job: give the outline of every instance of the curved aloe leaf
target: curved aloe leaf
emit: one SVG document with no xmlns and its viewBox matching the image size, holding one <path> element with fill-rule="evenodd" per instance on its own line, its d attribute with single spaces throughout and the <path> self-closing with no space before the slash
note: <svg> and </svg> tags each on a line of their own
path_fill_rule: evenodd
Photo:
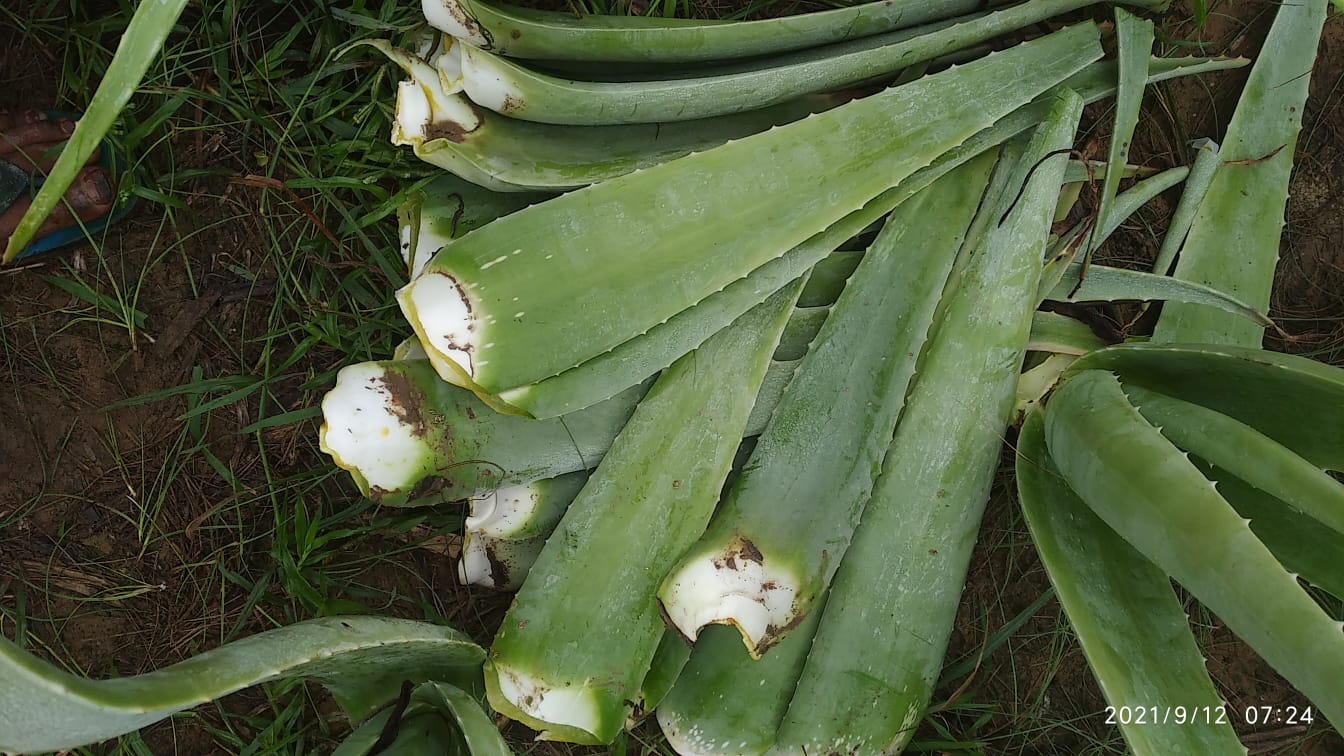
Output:
<svg viewBox="0 0 1344 756">
<path fill-rule="evenodd" d="M 96 91 L 48 176 L 9 239 L 0 262 L 9 263 L 27 246 L 46 218 L 57 205 L 89 158 L 99 147 L 110 128 L 135 91 L 148 68 L 154 63 L 163 44 L 188 0 L 143 0 L 138 6 Z"/>
<path fill-rule="evenodd" d="M 894 753 L 904 749 L 926 709 L 941 668 L 982 515 L 998 463 L 1031 324 L 1034 293 L 1067 160 L 1060 152 L 1072 145 L 1084 102 L 1074 93 L 1065 91 L 1020 158 L 1012 163 L 1010 187 L 1024 186 L 1002 224 L 990 229 L 983 248 L 974 250 L 958 284 L 946 294 L 947 307 L 922 357 L 919 371 L 858 528 L 831 584 L 825 610 L 787 714 L 776 739 L 776 748 L 789 753 Z"/>
<path fill-rule="evenodd" d="M 1316 52 L 1326 15 L 1325 2 L 1295 2 L 1280 5 L 1273 24 L 1248 79 L 1224 139 L 1218 167 L 1177 261 L 1176 278 L 1214 286 L 1262 311 L 1268 310 L 1289 187 L 1289 181 Z M 1154 341 L 1207 342 L 1260 347 L 1264 329 L 1199 305 L 1176 304 L 1165 307 L 1154 334 Z"/>
<path fill-rule="evenodd" d="M 474 698 L 455 686 L 439 682 L 428 682 L 414 688 L 396 726 L 396 738 L 376 751 L 383 756 L 428 756 L 432 754 L 461 754 L 465 756 L 513 756 L 489 715 Z M 368 756 L 382 737 L 389 720 L 394 714 L 393 710 L 387 709 L 372 717 L 347 737 L 332 756 Z"/>
<path fill-rule="evenodd" d="M 462 86 L 471 100 L 482 107 L 515 118 L 557 124 L 653 123 L 691 120 L 757 109 L 786 101 L 808 93 L 841 89 L 996 37 L 1003 34 L 1092 4 L 1096 0 L 1034 0 L 1000 10 L 795 52 L 685 77 L 635 82 L 585 82 L 551 76 L 469 46 L 458 46 Z"/>
<path fill-rule="evenodd" d="M 580 18 L 571 13 L 542 11 L 479 0 L 424 0 L 422 8 L 430 24 L 472 45 L 506 56 L 541 60 L 655 62 L 721 61 L 803 49 L 908 27 L 979 10 L 985 3 L 981 0 L 893 0 L 780 18 L 745 22 L 628 16 L 593 15 Z"/>
<path fill-rule="evenodd" d="M 493 708 L 540 731 L 540 738 L 591 744 L 610 743 L 622 729 L 665 631 L 656 596 L 658 581 L 679 555 L 700 535 L 713 513 L 767 365 L 801 287 L 800 282 L 776 294 L 663 373 L 640 404 L 549 540 L 506 616 L 492 646 L 486 672 L 487 691 Z"/>
<path fill-rule="evenodd" d="M 777 129 L 583 189 L 515 213 L 444 246 L 419 277 L 397 294 L 403 310 L 443 378 L 492 394 L 555 375 L 596 356 L 686 309 L 827 227 L 1011 111 L 1027 99 L 1085 66 L 1100 54 L 1096 26 L 1083 24 Z"/>
<path fill-rule="evenodd" d="M 1065 269 L 1059 280 L 1042 298 L 1051 301 L 1076 302 L 1105 301 L 1151 301 L 1192 302 L 1214 308 L 1255 324 L 1261 329 L 1274 323 L 1262 312 L 1213 287 L 1145 272 L 1100 265 L 1085 265 L 1080 262 L 1072 262 Z"/>
<path fill-rule="evenodd" d="M 1121 719 L 1120 729 L 1132 751 L 1140 756 L 1186 753 L 1241 753 L 1245 751 L 1230 725 L 1231 715 L 1219 721 L 1217 714 L 1225 704 L 1214 687 L 1188 623 L 1188 619 L 1166 575 L 1093 514 L 1064 481 L 1047 451 L 1041 415 L 1033 412 L 1024 423 L 1019 437 L 1016 465 L 1018 496 L 1034 545 L 1107 702 L 1114 707 L 1146 707 L 1156 700 L 1184 707 L 1184 720 L 1137 724 Z"/>
<path fill-rule="evenodd" d="M 709 623 L 730 623 L 738 628 L 750 653 L 758 658 L 809 612 L 838 565 L 878 473 L 943 288 L 989 178 L 995 155 L 985 155 L 949 174 L 895 210 L 840 297 L 812 347 L 785 390 L 746 467 L 730 489 L 704 537 L 669 572 L 658 594 L 668 621 L 690 639 Z"/>
<path fill-rule="evenodd" d="M 359 720 L 396 695 L 402 681 L 471 679 L 484 659 L 484 651 L 462 634 L 450 628 L 414 621 L 365 617 L 335 617 L 299 623 L 239 640 L 166 668 L 132 677 L 93 681 L 72 675 L 30 655 L 4 637 L 0 642 L 0 738 L 0 750 L 18 752 L 64 750 L 128 733 L 181 711 L 250 686 L 275 679 L 301 677 L 316 680 L 328 688 L 351 720 Z"/>
<path fill-rule="evenodd" d="M 1255 487 L 1283 501 L 1344 537 L 1344 485 L 1319 468 L 1272 439 L 1234 419 L 1210 409 L 1134 386 L 1126 386 L 1125 391 L 1131 402 L 1149 423 L 1153 424 L 1176 446 L 1226 470 L 1235 471 L 1236 476 Z"/>
<path fill-rule="evenodd" d="M 1322 528 L 1315 519 L 1298 511 L 1285 503 L 1243 481 L 1230 472 L 1200 464 L 1200 468 L 1206 476 L 1214 480 L 1221 495 L 1244 517 L 1249 519 L 1252 531 L 1270 550 L 1284 567 L 1316 586 L 1344 600 L 1344 535 L 1330 528 Z"/>
<path fill-rule="evenodd" d="M 1137 385 L 1220 412 L 1250 426 L 1322 468 L 1344 471 L 1344 370 L 1303 357 L 1237 346 L 1136 343 L 1114 346 L 1085 355 L 1074 366 L 1074 370 L 1099 369 L 1117 372 L 1127 385 Z"/>
<path fill-rule="evenodd" d="M 1066 482 L 1101 519 L 1143 555 L 1178 581 L 1312 701 L 1338 728 L 1344 725 L 1344 692 L 1338 682 L 1344 678 L 1344 627 L 1314 602 L 1198 469 L 1130 404 L 1114 374 L 1089 369 L 1069 377 L 1047 404 L 1045 427 L 1048 449 Z"/>
</svg>

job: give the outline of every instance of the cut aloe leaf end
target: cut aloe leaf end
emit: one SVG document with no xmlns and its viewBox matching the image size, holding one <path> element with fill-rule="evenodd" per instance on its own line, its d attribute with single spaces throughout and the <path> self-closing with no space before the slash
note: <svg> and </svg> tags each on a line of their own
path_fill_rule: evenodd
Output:
<svg viewBox="0 0 1344 756">
<path fill-rule="evenodd" d="M 706 536 L 668 574 L 659 595 L 669 622 L 691 639 L 707 623 L 733 624 L 752 655 L 758 657 L 791 631 L 810 610 L 839 563 L 880 468 L 945 283 L 986 186 L 996 155 L 990 152 L 956 169 L 895 209 L 847 285 L 780 400 L 745 469 L 728 493 Z M 888 335 L 873 341 L 874 330 Z"/>
<path fill-rule="evenodd" d="M 798 282 L 775 294 L 663 373 L 638 407 L 549 540 L 505 618 L 493 645 L 486 675 L 490 700 L 495 708 L 542 732 L 541 738 L 584 743 L 609 743 L 620 733 L 666 631 L 655 600 L 658 580 L 707 525 L 731 464 L 767 366 L 802 284 Z"/>
</svg>

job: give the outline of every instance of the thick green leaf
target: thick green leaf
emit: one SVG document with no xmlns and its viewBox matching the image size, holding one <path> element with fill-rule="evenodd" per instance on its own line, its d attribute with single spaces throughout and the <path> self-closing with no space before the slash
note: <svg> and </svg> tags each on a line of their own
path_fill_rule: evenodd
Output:
<svg viewBox="0 0 1344 756">
<path fill-rule="evenodd" d="M 1234 472 L 1242 480 L 1292 506 L 1344 537 L 1344 485 L 1319 468 L 1279 443 L 1237 420 L 1205 407 L 1134 386 L 1126 386 L 1125 391 L 1131 403 L 1175 445 L 1215 465 Z"/>
<path fill-rule="evenodd" d="M 1049 452 L 1067 483 L 1094 512 L 1135 549 L 1178 581 L 1308 698 L 1339 728 L 1344 725 L 1344 627 L 1315 603 L 1197 468 L 1129 403 L 1116 376 L 1096 369 L 1073 374 L 1052 396 L 1046 410 L 1045 432 Z"/>
<path fill-rule="evenodd" d="M 728 492 L 706 535 L 676 563 L 659 592 L 668 621 L 691 639 L 708 623 L 734 623 L 753 656 L 761 656 L 810 610 L 838 565 L 879 472 L 943 288 L 989 178 L 995 155 L 985 155 L 957 169 L 896 209 L 858 267 L 783 394 L 745 469 Z"/>
<path fill-rule="evenodd" d="M 1177 261 L 1176 278 L 1213 286 L 1261 311 L 1268 311 L 1296 146 L 1309 89 L 1310 75 L 1326 15 L 1325 2 L 1294 2 L 1279 4 L 1276 17 L 1243 91 L 1222 146 L 1219 164 Z M 1201 305 L 1173 304 L 1165 307 L 1154 334 L 1154 341 L 1224 343 L 1245 346 L 1262 346 L 1263 328 Z"/>
<path fill-rule="evenodd" d="M 377 752 L 382 756 L 513 756 L 490 717 L 478 701 L 457 687 L 442 682 L 428 682 L 414 688 L 396 726 L 396 737 Z M 363 723 L 344 740 L 332 756 L 367 756 L 380 739 L 394 711 L 388 707 Z"/>
<path fill-rule="evenodd" d="M 451 628 L 404 620 L 367 617 L 334 617 L 299 623 L 239 640 L 161 670 L 126 678 L 90 680 L 71 675 L 29 654 L 3 637 L 0 642 L 0 739 L 0 750 L 19 752 L 63 750 L 129 733 L 181 711 L 252 685 L 276 679 L 301 677 L 315 680 L 325 685 L 352 720 L 359 720 L 395 696 L 403 681 L 460 680 L 478 676 L 484 650 Z"/>
<path fill-rule="evenodd" d="M 1116 346 L 1090 353 L 1075 363 L 1074 370 L 1099 369 L 1117 372 L 1123 381 L 1216 410 L 1252 427 L 1322 468 L 1344 471 L 1344 370 L 1306 358 L 1245 347 L 1208 345 L 1134 343 Z"/>
<path fill-rule="evenodd" d="M 806 240 L 1021 105 L 1023 101 L 1082 68 L 1100 54 L 1095 25 L 1083 24 L 778 129 L 583 189 L 518 212 L 445 245 L 416 280 L 398 293 L 400 302 L 441 376 L 490 394 L 532 383 L 580 364 L 659 324 Z"/>
<path fill-rule="evenodd" d="M 1227 711 L 1211 680 L 1183 609 L 1166 574 L 1110 529 L 1069 489 L 1048 453 L 1040 413 L 1032 413 L 1022 426 L 1015 465 L 1019 499 L 1034 545 L 1106 700 L 1112 707 L 1147 708 L 1156 700 L 1180 715 L 1178 720 L 1136 724 L 1134 718 L 1117 718 L 1127 743 L 1137 755 L 1240 753 L 1244 751 L 1230 725 L 1236 713 Z"/>
</svg>

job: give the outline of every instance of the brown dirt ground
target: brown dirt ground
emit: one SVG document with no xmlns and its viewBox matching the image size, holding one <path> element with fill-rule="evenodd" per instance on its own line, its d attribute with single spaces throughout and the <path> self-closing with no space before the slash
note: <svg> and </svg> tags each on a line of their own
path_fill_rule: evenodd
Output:
<svg viewBox="0 0 1344 756">
<path fill-rule="evenodd" d="M 235 273 L 262 258 L 257 190 L 203 180 L 187 194 L 192 228 L 162 228 L 156 209 L 144 205 L 108 237 L 109 281 L 127 285 L 143 272 L 144 333 L 133 341 L 123 329 L 78 317 L 79 304 L 40 276 L 58 274 L 58 260 L 97 270 L 90 248 L 72 248 L 30 265 L 0 272 L 0 326 L 6 367 L 0 383 L 0 465 L 5 480 L 0 503 L 0 605 L 26 604 L 30 638 L 62 648 L 61 655 L 90 675 L 132 674 L 160 667 L 215 645 L 231 630 L 242 635 L 270 626 L 260 607 L 248 608 L 247 589 L 221 579 L 218 565 L 245 576 L 265 571 L 272 523 L 263 502 L 254 511 L 237 506 L 239 496 L 197 455 L 164 491 L 153 482 L 183 430 L 184 399 L 106 410 L 114 402 L 187 382 L 194 365 L 207 377 L 233 374 L 239 361 L 222 347 L 218 333 L 240 336 L 233 342 L 246 353 L 257 311 L 281 284 L 263 268 L 253 283 Z M 1344 23 L 1328 25 L 1299 152 L 1274 312 L 1297 338 L 1272 347 L 1316 352 L 1341 362 L 1344 317 Z M 951 711 L 938 715 L 954 731 L 991 739 L 988 753 L 1080 753 L 1107 736 L 1099 714 L 1104 704 L 1075 642 L 1057 632 L 1059 607 L 1051 600 L 1003 648 L 988 656 L 961 695 L 961 702 L 1016 703 L 1017 715 L 996 714 L 976 727 L 974 712 Z M 1048 586 L 1009 495 L 991 505 L 950 649 L 949 661 L 973 657 L 988 635 L 1035 601 Z M 1188 159 L 1180 145 L 1193 136 L 1221 134 L 1245 75 L 1232 73 L 1203 84 L 1172 83 L 1161 100 L 1150 97 L 1134 154 L 1161 169 Z M 351 583 L 434 595 L 438 611 L 485 643 L 502 614 L 503 598 L 458 589 L 443 555 L 421 548 L 351 577 Z M 1302 701 L 1278 676 L 1209 617 L 1210 668 L 1233 708 Z M 14 29 L 0 28 L 0 107 L 54 104 L 56 89 L 46 66 L 32 67 L 30 60 L 55 61 L 59 51 L 31 48 Z M 262 490 L 266 480 L 256 445 L 236 432 L 255 415 L 245 401 L 212 412 L 201 440 L 251 490 Z M 1200 36 L 1213 52 L 1252 53 L 1268 25 L 1263 3 L 1236 2 Z M 196 754 L 227 751 L 200 725 L 218 718 L 207 706 L 199 719 L 155 726 L 145 736 L 154 752 Z M 316 431 L 305 423 L 263 438 L 280 471 L 309 469 L 320 462 L 294 436 Z M 187 165 L 247 167 L 227 149 L 212 151 L 187 142 L 177 150 Z M 1160 236 L 1136 224 L 1121 236 L 1122 258 L 1151 259 Z M 1240 726 L 1254 752 L 1270 751 L 1302 735 L 1300 730 Z M 249 692 L 228 700 L 229 711 L 265 716 L 265 699 Z M 1343 754 L 1344 740 L 1326 732 L 1297 753 Z M 1073 721 L 1073 733 L 1063 727 L 1006 738 L 1022 721 Z M 1175 194 L 1145 211 L 1145 221 L 1160 230 Z M 323 489 L 339 504 L 352 501 L 353 488 L 336 480 Z M 318 372 L 339 363 L 343 356 L 318 350 L 308 357 Z M 417 618 L 424 613 L 410 600 L 396 600 L 382 610 Z M 134 525 L 148 507 L 154 536 L 146 548 Z M 363 555 L 401 545 L 391 538 L 356 547 Z M 151 265 L 172 244 L 175 264 Z M 208 527 L 224 511 L 237 527 Z M 12 638 L 16 628 L 0 620 L 4 633 Z M 1190 29 L 1167 29 L 1184 37 L 1196 36 Z M 198 273 L 189 281 L 182 260 Z M 316 396 L 296 391 L 296 402 Z"/>
</svg>

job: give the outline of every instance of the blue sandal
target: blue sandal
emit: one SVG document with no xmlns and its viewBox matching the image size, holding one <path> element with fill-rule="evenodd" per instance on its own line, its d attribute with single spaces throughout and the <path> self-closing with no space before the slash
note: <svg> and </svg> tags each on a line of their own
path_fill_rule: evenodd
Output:
<svg viewBox="0 0 1344 756">
<path fill-rule="evenodd" d="M 120 191 L 113 185 L 114 198 L 110 208 L 95 218 L 82 223 L 76 222 L 49 232 L 35 239 L 20 252 L 15 259 L 20 259 L 51 250 L 89 238 L 124 217 L 134 206 L 136 200 L 130 192 Z M 0 214 L 8 209 L 27 194 L 35 193 L 45 180 L 44 174 L 29 172 L 0 156 Z M 102 168 L 108 177 L 119 177 L 125 175 L 128 165 L 124 157 L 105 140 L 98 150 L 96 165 Z M 80 114 L 50 111 L 45 114 L 48 119 L 78 119 Z"/>
</svg>

